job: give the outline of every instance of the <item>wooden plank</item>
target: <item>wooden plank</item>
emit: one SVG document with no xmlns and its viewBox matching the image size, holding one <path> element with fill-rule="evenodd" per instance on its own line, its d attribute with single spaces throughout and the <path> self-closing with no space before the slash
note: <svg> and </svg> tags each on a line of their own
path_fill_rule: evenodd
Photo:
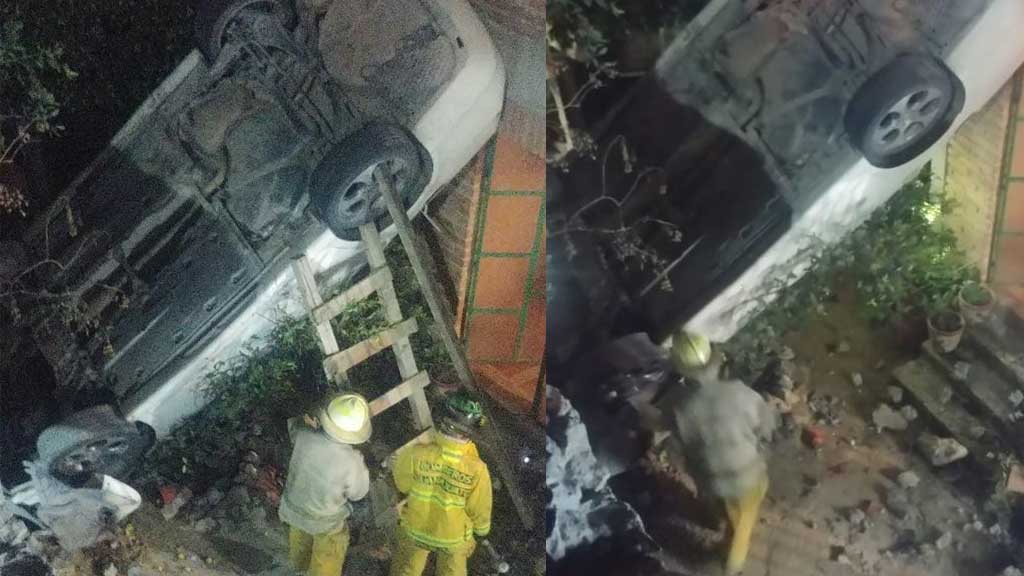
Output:
<svg viewBox="0 0 1024 576">
<path fill-rule="evenodd" d="M 369 338 L 353 345 L 347 349 L 328 356 L 323 361 L 324 367 L 328 374 L 345 373 L 353 367 L 387 348 L 393 346 L 399 339 L 406 339 L 418 329 L 415 318 L 410 318 L 389 327 Z"/>
<path fill-rule="evenodd" d="M 388 266 L 385 255 L 383 243 L 374 224 L 360 226 L 360 233 L 367 251 L 367 257 L 372 269 L 382 269 Z M 393 351 L 402 379 L 410 379 L 419 372 L 413 351 L 407 338 L 394 343 Z M 410 406 L 412 410 L 414 424 L 418 430 L 432 428 L 433 421 L 424 391 L 419 389 L 409 396 Z M 384 309 L 386 319 L 392 324 L 402 321 L 403 316 L 393 281 L 389 281 L 378 290 Z"/>
<path fill-rule="evenodd" d="M 455 334 L 453 320 L 442 300 L 436 284 L 430 274 L 417 245 L 411 223 L 391 184 L 382 168 L 377 167 L 374 175 L 419 284 L 436 324 L 440 330 L 445 346 L 463 385 L 477 392 L 482 402 L 487 403 L 490 398 L 485 394 L 480 394 L 462 347 Z M 522 493 L 512 468 L 511 461 L 503 448 L 509 443 L 491 425 L 482 430 L 481 439 L 492 447 L 499 474 L 507 488 L 524 528 L 531 529 L 533 525 L 533 512 Z"/>
<path fill-rule="evenodd" d="M 381 268 L 371 272 L 369 276 L 350 287 L 327 302 L 313 309 L 311 313 L 315 322 L 328 322 L 337 316 L 347 307 L 352 304 L 366 299 L 385 285 L 391 283 L 392 279 L 390 268 Z"/>
<path fill-rule="evenodd" d="M 431 276 L 415 241 L 412 225 L 392 186 L 389 178 L 383 177 L 383 171 L 379 166 L 373 173 L 380 186 L 381 192 L 397 230 L 425 299 L 440 330 L 443 341 L 459 377 L 470 388 L 476 390 L 476 384 L 463 349 L 455 334 L 453 320 L 450 313 L 441 298 L 436 284 Z"/>
<path fill-rule="evenodd" d="M 369 403 L 371 416 L 375 416 L 381 413 L 409 397 L 413 392 L 424 389 L 430 382 L 428 373 L 425 371 L 420 371 L 410 379 L 404 381 L 387 392 L 378 397 Z"/>
<path fill-rule="evenodd" d="M 322 296 L 317 286 L 312 265 L 307 256 L 303 255 L 297 258 L 293 259 L 292 266 L 296 277 L 298 289 L 302 296 L 305 305 L 308 311 L 314 310 L 323 304 Z M 329 322 L 317 322 L 310 314 L 314 324 L 325 356 L 329 356 L 338 353 L 340 348 L 332 328 Z M 347 384 L 347 371 L 341 371 L 333 372 L 327 371 L 327 377 L 342 385 Z"/>
</svg>

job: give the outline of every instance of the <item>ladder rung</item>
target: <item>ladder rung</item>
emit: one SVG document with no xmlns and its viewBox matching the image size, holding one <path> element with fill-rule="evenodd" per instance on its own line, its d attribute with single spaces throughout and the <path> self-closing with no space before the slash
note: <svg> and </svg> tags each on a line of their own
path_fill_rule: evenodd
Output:
<svg viewBox="0 0 1024 576">
<path fill-rule="evenodd" d="M 372 401 L 369 405 L 371 416 L 375 416 L 409 397 L 416 391 L 424 388 L 429 385 L 429 374 L 425 371 L 419 371 L 413 376 Z"/>
<path fill-rule="evenodd" d="M 325 370 L 331 379 L 335 378 L 338 373 L 345 373 L 353 367 L 383 350 L 392 346 L 398 341 L 408 337 L 417 331 L 418 327 L 415 318 L 408 318 L 383 330 L 375 335 L 346 349 L 326 357 L 323 362 Z"/>
<path fill-rule="evenodd" d="M 392 279 L 391 271 L 386 266 L 373 271 L 370 275 L 355 284 L 325 303 L 312 310 L 311 314 L 315 323 L 330 321 L 342 312 L 345 308 L 353 303 L 366 299 L 376 291 L 387 285 Z"/>
</svg>

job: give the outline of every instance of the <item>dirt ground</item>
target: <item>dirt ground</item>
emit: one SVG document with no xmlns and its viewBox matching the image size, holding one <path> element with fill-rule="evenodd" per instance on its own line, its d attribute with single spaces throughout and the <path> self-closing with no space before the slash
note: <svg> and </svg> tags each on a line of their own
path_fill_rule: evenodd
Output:
<svg viewBox="0 0 1024 576">
<path fill-rule="evenodd" d="M 909 357 L 899 351 L 887 333 L 870 329 L 848 296 L 816 316 L 801 330 L 784 338 L 804 376 L 796 380 L 798 398 L 772 450 L 769 473 L 771 483 L 751 549 L 745 576 L 791 576 L 869 574 L 883 576 L 916 576 L 997 575 L 1010 564 L 1008 526 L 968 489 L 970 472 L 962 462 L 937 469 L 912 449 L 913 441 L 928 426 L 918 417 L 907 430 L 878 432 L 872 423 L 872 413 L 881 402 L 893 403 L 887 388 L 896 384 L 888 371 Z M 653 490 L 658 496 L 635 502 L 655 538 L 666 547 L 666 561 L 687 573 L 718 574 L 723 552 L 725 526 L 705 521 L 715 514 L 693 515 L 708 507 L 688 499 L 676 486 Z M 838 420 L 834 425 L 813 423 L 807 394 L 819 402 L 831 398 Z M 825 433 L 823 445 L 813 450 L 801 440 L 806 425 L 814 425 Z M 914 488 L 901 488 L 895 477 L 908 469 L 921 479 Z M 628 482 L 672 483 L 657 472 L 645 479 L 638 477 Z M 855 386 L 853 373 L 860 373 L 863 385 Z M 697 527 L 683 517 L 705 522 Z M 674 508 L 678 513 L 663 513 Z"/>
</svg>

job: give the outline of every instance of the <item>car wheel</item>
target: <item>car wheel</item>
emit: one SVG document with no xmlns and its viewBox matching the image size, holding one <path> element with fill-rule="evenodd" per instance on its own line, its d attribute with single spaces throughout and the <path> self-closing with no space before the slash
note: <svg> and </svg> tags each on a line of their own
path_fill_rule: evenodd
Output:
<svg viewBox="0 0 1024 576">
<path fill-rule="evenodd" d="M 866 81 L 857 91 L 848 106 L 845 116 L 845 126 L 853 144 L 873 166 L 891 168 L 906 163 L 924 152 L 942 137 L 964 105 L 965 90 L 961 80 L 943 62 L 931 56 L 918 54 L 906 54 L 897 57 Z"/>
<path fill-rule="evenodd" d="M 348 240 L 359 240 L 358 226 L 372 222 L 383 228 L 390 222 L 385 202 L 373 175 L 375 169 L 382 166 L 391 176 L 393 185 L 408 209 L 429 180 L 430 170 L 426 154 L 412 136 L 399 126 L 386 123 L 371 123 L 331 148 L 313 172 L 310 187 L 311 201 L 319 217 L 337 237 Z"/>
<path fill-rule="evenodd" d="M 290 28 L 294 25 L 295 15 L 288 2 L 281 0 L 201 0 L 197 9 L 195 28 L 197 46 L 211 65 L 214 61 L 227 41 L 231 26 L 238 21 L 240 16 L 245 12 L 269 14 L 278 17 L 286 28 Z"/>
<path fill-rule="evenodd" d="M 110 406 L 98 406 L 74 414 L 60 423 L 50 427 L 43 431 L 37 440 L 38 461 L 57 479 L 70 483 L 97 474 L 120 476 L 134 467 L 155 440 L 155 434 L 150 426 L 129 423 L 118 416 Z"/>
</svg>

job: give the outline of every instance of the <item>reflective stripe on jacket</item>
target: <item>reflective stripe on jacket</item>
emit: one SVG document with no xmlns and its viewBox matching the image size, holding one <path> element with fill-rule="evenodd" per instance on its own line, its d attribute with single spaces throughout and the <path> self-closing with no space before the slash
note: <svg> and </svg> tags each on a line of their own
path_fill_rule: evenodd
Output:
<svg viewBox="0 0 1024 576">
<path fill-rule="evenodd" d="M 484 537 L 490 532 L 492 501 L 492 487 L 488 468 L 480 458 L 475 445 L 471 442 L 462 442 L 436 433 L 433 443 L 412 445 L 398 454 L 393 470 L 396 487 L 409 498 L 402 512 L 401 523 L 408 534 L 421 545 L 430 548 L 449 548 L 465 543 L 475 536 Z"/>
<path fill-rule="evenodd" d="M 289 432 L 294 443 L 286 484 L 279 508 L 279 518 L 287 524 L 310 534 L 322 534 L 334 532 L 343 528 L 351 510 L 349 502 L 362 499 L 369 491 L 369 471 L 360 452 L 352 446 L 334 441 L 321 431 L 311 429 L 292 419 L 289 423 Z"/>
</svg>

